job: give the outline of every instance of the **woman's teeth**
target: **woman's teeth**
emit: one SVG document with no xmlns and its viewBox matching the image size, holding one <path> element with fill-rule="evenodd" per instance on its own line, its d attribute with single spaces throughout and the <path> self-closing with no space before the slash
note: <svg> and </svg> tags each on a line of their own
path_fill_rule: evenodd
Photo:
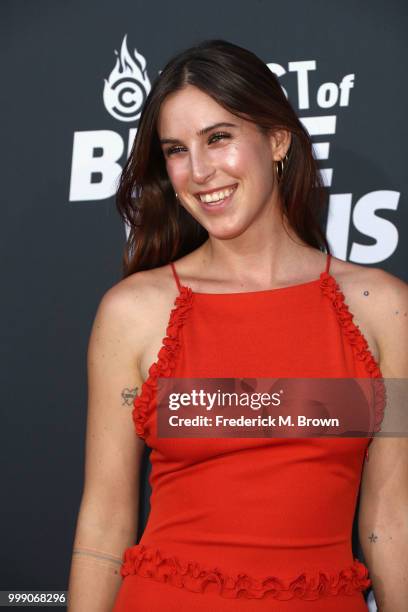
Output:
<svg viewBox="0 0 408 612">
<path fill-rule="evenodd" d="M 221 191 L 210 194 L 200 195 L 199 197 L 202 202 L 209 203 L 217 202 L 224 199 L 230 195 L 232 194 L 235 189 L 235 187 L 231 188 Z"/>
</svg>

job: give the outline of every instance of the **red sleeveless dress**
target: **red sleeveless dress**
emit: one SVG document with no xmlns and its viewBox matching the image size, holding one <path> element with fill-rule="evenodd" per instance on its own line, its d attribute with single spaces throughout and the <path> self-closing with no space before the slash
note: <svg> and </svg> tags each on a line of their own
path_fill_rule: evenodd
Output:
<svg viewBox="0 0 408 612">
<path fill-rule="evenodd" d="M 192 378 L 284 377 L 371 378 L 375 384 L 382 382 L 382 374 L 359 328 L 355 324 L 336 279 L 329 272 L 330 254 L 325 269 L 316 280 L 282 288 L 242 293 L 216 294 L 196 293 L 181 283 L 171 263 L 179 291 L 168 324 L 166 337 L 134 404 L 133 418 L 137 434 L 151 449 L 151 511 L 140 543 L 125 549 L 121 571 L 123 580 L 115 602 L 114 612 L 204 611 L 353 612 L 368 610 L 362 592 L 371 585 L 367 568 L 353 557 L 351 542 L 353 520 L 363 466 L 370 438 L 241 438 L 228 439 L 204 438 L 158 438 L 155 405 L 157 377 Z M 379 384 L 375 407 L 377 422 L 381 423 L 385 389 Z"/>
</svg>

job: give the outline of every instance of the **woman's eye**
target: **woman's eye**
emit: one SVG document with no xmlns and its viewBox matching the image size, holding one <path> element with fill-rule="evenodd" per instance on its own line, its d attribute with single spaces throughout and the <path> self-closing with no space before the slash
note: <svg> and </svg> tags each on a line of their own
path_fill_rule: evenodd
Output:
<svg viewBox="0 0 408 612">
<path fill-rule="evenodd" d="M 214 138 L 217 140 L 219 140 L 221 138 L 230 138 L 230 135 L 226 133 L 223 133 L 219 132 L 221 133 L 216 133 L 211 136 L 209 142 L 211 142 Z"/>
<path fill-rule="evenodd" d="M 216 133 L 212 135 L 209 139 L 209 143 L 216 142 L 221 139 L 226 138 L 230 138 L 230 134 L 226 133 L 223 133 L 219 132 L 221 133 Z M 167 148 L 166 154 L 168 157 L 178 152 L 184 148 L 185 147 L 179 146 L 174 146 L 168 149 Z"/>
<path fill-rule="evenodd" d="M 175 153 L 183 147 L 177 146 L 167 149 L 166 153 L 168 155 L 166 156 L 170 156 L 174 153 Z"/>
</svg>

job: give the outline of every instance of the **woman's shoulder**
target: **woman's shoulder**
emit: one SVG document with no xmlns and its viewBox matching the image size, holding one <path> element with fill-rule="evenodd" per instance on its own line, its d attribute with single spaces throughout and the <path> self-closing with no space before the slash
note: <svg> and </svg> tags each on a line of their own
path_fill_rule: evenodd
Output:
<svg viewBox="0 0 408 612">
<path fill-rule="evenodd" d="M 121 280 L 107 290 L 103 295 L 98 306 L 96 318 L 103 322 L 107 329 L 115 328 L 116 334 L 121 333 L 124 343 L 129 342 L 131 346 L 138 347 L 138 351 L 143 351 L 145 346 L 149 344 L 157 326 L 162 325 L 174 303 L 178 290 L 170 266 L 165 265 L 150 270 L 138 271 Z"/>
<path fill-rule="evenodd" d="M 378 267 L 370 267 L 339 259 L 332 255 L 330 266 L 330 273 L 338 279 L 351 285 L 357 285 L 362 282 L 369 282 L 390 290 L 401 290 L 408 287 L 406 282 L 398 277 Z"/>
<path fill-rule="evenodd" d="M 336 280 L 350 310 L 353 314 L 355 323 L 361 328 L 367 340 L 374 348 L 373 352 L 378 358 L 385 376 L 385 371 L 396 371 L 393 361 L 397 359 L 403 359 L 407 352 L 406 348 L 408 341 L 408 284 L 402 279 L 380 268 L 366 266 L 344 261 L 333 257 L 330 266 L 330 272 Z"/>
<path fill-rule="evenodd" d="M 330 273 L 335 278 L 341 289 L 350 299 L 358 300 L 370 307 L 370 311 L 379 311 L 383 308 L 390 305 L 390 300 L 401 300 L 402 302 L 407 299 L 408 291 L 408 284 L 402 279 L 380 268 L 367 266 L 344 261 L 336 258 L 332 256 L 330 267 Z"/>
<path fill-rule="evenodd" d="M 167 302 L 172 303 L 177 293 L 177 286 L 170 265 L 167 264 L 156 268 L 136 272 L 131 274 L 117 283 L 107 290 L 103 297 L 103 301 L 111 303 L 112 308 L 116 308 L 128 316 L 138 318 L 142 315 L 148 313 L 153 314 L 154 311 L 163 307 Z"/>
</svg>

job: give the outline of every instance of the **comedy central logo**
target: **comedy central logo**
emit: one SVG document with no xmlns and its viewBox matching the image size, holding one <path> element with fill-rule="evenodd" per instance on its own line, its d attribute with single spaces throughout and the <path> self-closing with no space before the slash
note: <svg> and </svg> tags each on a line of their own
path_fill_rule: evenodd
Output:
<svg viewBox="0 0 408 612">
<path fill-rule="evenodd" d="M 135 48 L 132 55 L 129 51 L 127 45 L 127 33 L 124 37 L 121 45 L 120 54 L 115 50 L 117 57 L 116 63 L 108 79 L 104 80 L 105 84 L 103 94 L 103 98 L 106 109 L 113 117 L 121 121 L 128 122 L 134 121 L 139 119 L 144 102 L 151 88 L 150 82 L 146 72 L 146 60 Z"/>
</svg>

